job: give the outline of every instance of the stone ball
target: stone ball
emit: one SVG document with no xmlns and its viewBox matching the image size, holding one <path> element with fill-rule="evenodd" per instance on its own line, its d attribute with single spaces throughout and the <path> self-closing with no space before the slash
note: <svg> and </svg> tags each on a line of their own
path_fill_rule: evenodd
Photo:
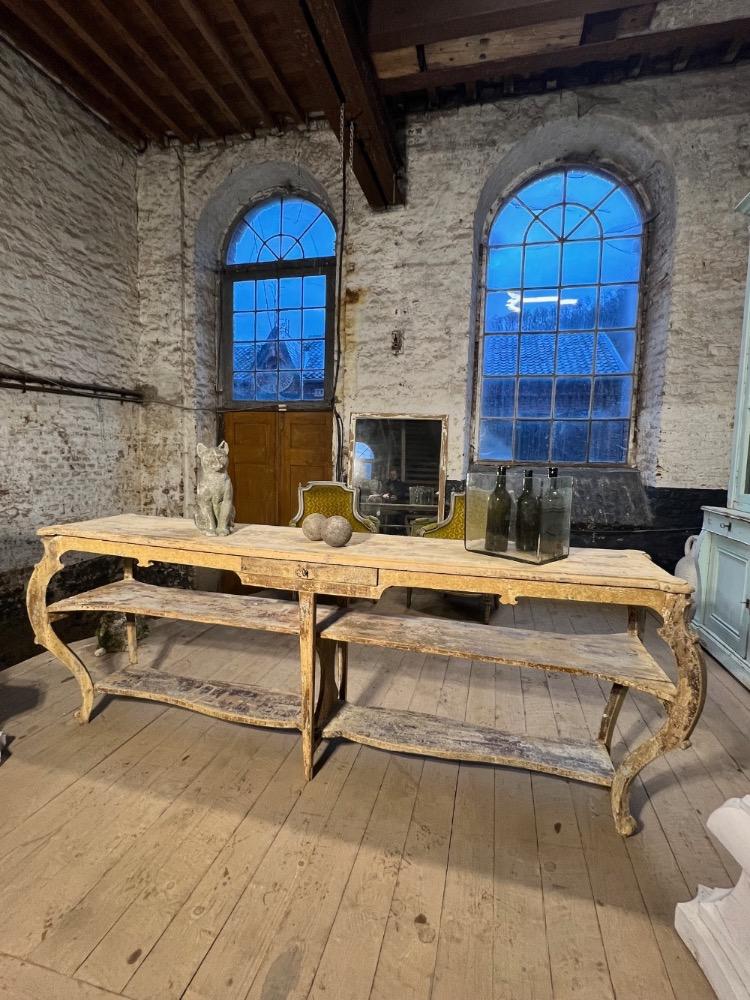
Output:
<svg viewBox="0 0 750 1000">
<path fill-rule="evenodd" d="M 341 547 L 347 544 L 352 536 L 352 528 L 348 520 L 341 516 L 336 515 L 327 519 L 322 536 L 323 540 L 329 545 L 333 547 Z"/>
<path fill-rule="evenodd" d="M 301 526 L 304 534 L 310 541 L 320 541 L 323 537 L 323 533 L 328 519 L 322 513 L 313 513 L 304 518 Z"/>
</svg>

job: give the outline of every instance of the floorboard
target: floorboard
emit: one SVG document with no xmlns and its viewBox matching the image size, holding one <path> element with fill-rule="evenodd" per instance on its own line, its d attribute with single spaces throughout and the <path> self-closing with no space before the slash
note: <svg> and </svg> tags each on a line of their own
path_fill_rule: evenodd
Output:
<svg viewBox="0 0 750 1000">
<path fill-rule="evenodd" d="M 3 858 L 3 940 L 0 949 L 0 994 L 5 997 L 153 1000 L 395 1000 L 641 1000 L 704 1000 L 713 994 L 672 928 L 674 906 L 703 885 L 729 885 L 737 873 L 733 860 L 706 834 L 705 819 L 723 799 L 750 790 L 750 693 L 710 658 L 707 707 L 690 746 L 653 763 L 635 783 L 633 799 L 643 829 L 625 841 L 613 830 L 607 790 L 537 773 L 405 756 L 332 740 L 312 783 L 303 782 L 299 741 L 294 733 L 241 727 L 155 703 L 108 697 L 87 727 L 73 721 L 79 693 L 68 673 L 44 652 L 0 674 L 3 728 L 13 739 L 10 756 L 0 768 L 0 852 Z M 609 686 L 593 679 L 361 646 L 350 655 L 350 699 L 357 704 L 428 713 L 513 733 L 587 740 L 595 737 Z M 298 684 L 296 637 L 166 621 L 155 623 L 141 645 L 140 667 L 295 692 Z M 622 609 L 552 602 L 523 602 L 496 610 L 493 623 L 570 634 L 623 630 Z M 630 692 L 622 709 L 613 750 L 619 756 L 660 725 L 662 710 L 646 696 Z M 422 613 L 467 615 L 467 603 L 418 592 L 413 600 Z M 94 658 L 92 639 L 75 644 L 90 669 L 106 675 L 124 668 L 125 653 Z M 671 677 L 675 673 L 651 619 L 645 635 L 649 651 Z M 387 593 L 379 610 L 405 614 L 403 591 Z"/>
</svg>

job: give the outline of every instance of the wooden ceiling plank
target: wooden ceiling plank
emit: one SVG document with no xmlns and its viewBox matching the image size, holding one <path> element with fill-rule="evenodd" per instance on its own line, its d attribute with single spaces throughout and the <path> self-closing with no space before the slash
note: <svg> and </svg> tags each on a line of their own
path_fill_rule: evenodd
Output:
<svg viewBox="0 0 750 1000">
<path fill-rule="evenodd" d="M 232 53 L 227 49 L 217 33 L 211 25 L 203 12 L 193 0 L 178 0 L 179 5 L 191 20 L 209 46 L 219 58 L 248 103 L 254 110 L 262 124 L 267 127 L 272 127 L 273 123 L 267 110 L 263 105 L 257 94 L 245 78 L 236 68 L 236 60 Z"/>
<path fill-rule="evenodd" d="M 697 51 L 735 41 L 750 42 L 750 17 L 730 21 L 692 26 L 680 29 L 628 36 L 604 42 L 493 62 L 487 61 L 472 65 L 445 68 L 402 77 L 381 80 L 382 93 L 395 95 L 413 91 L 423 91 L 431 87 L 454 86 L 472 80 L 500 79 L 510 73 L 529 74 L 584 65 L 588 63 L 626 60 L 634 56 L 650 57 L 669 54 L 683 48 L 692 47 Z"/>
<path fill-rule="evenodd" d="M 102 82 L 98 73 L 93 72 L 64 39 L 58 30 L 52 27 L 41 17 L 38 9 L 22 0 L 2 0 L 3 5 L 34 35 L 55 52 L 110 105 L 135 127 L 139 138 L 160 139 L 160 134 L 151 124 L 135 113 L 131 106 L 122 101 L 114 91 Z"/>
<path fill-rule="evenodd" d="M 151 0 L 132 0 L 138 10 L 182 64 L 192 75 L 195 80 L 205 91 L 222 114 L 238 132 L 243 131 L 244 125 L 192 56 L 173 33 L 167 24 L 153 6 Z"/>
<path fill-rule="evenodd" d="M 219 133 L 212 123 L 207 120 L 195 103 L 151 55 L 121 19 L 101 0 L 88 0 L 110 28 L 123 42 L 143 63 L 153 75 L 157 77 L 171 94 L 194 119 L 198 121 L 206 132 L 213 137 L 217 137 Z"/>
<path fill-rule="evenodd" d="M 305 117 L 290 90 L 250 26 L 244 11 L 240 7 L 237 0 L 224 0 L 227 9 L 242 38 L 276 92 L 284 101 L 291 112 L 298 122 L 303 122 Z"/>
<path fill-rule="evenodd" d="M 117 111 L 108 99 L 90 85 L 58 52 L 53 50 L 8 11 L 0 5 L 0 35 L 29 58 L 45 73 L 86 108 L 100 118 L 120 138 L 130 144 L 139 145 L 143 140 L 143 130 Z"/>
<path fill-rule="evenodd" d="M 402 197 L 398 181 L 400 160 L 390 122 L 386 114 L 372 62 L 346 0 L 307 0 L 307 8 L 316 30 L 327 61 L 335 77 L 346 107 L 347 117 L 355 120 L 356 134 L 375 172 L 386 206 L 401 203 Z"/>
<path fill-rule="evenodd" d="M 369 10 L 368 42 L 372 52 L 386 51 L 418 44 L 427 44 L 494 31 L 538 24 L 548 21 L 597 13 L 619 8 L 642 5 L 644 0 L 563 0 L 454 0 L 433 0 L 429 3 L 405 3 L 401 0 L 371 0 Z"/>
<path fill-rule="evenodd" d="M 190 137 L 178 123 L 155 101 L 151 97 L 119 62 L 90 32 L 74 12 L 73 4 L 69 6 L 59 0 L 40 0 L 88 47 L 132 92 L 167 128 L 184 141 L 190 141 Z"/>
</svg>

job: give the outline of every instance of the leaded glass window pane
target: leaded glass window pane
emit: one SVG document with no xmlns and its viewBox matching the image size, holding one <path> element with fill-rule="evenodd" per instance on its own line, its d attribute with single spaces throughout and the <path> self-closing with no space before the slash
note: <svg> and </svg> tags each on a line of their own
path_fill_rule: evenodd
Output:
<svg viewBox="0 0 750 1000">
<path fill-rule="evenodd" d="M 282 195 L 255 206 L 242 217 L 230 239 L 226 259 L 226 273 L 230 279 L 231 323 L 231 381 L 233 402 L 282 402 L 325 401 L 326 373 L 330 366 L 329 335 L 332 304 L 330 297 L 336 234 L 330 218 L 317 204 L 300 197 Z"/>
<path fill-rule="evenodd" d="M 501 460 L 615 464 L 627 462 L 636 364 L 636 332 L 639 310 L 643 225 L 641 209 L 630 190 L 609 174 L 582 167 L 566 167 L 533 179 L 501 206 L 490 227 L 486 250 L 485 295 L 480 373 L 478 451 L 480 460 Z"/>
</svg>

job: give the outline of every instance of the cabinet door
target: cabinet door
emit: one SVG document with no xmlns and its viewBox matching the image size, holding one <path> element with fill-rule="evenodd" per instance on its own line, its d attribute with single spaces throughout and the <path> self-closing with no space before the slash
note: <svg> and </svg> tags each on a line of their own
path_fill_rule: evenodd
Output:
<svg viewBox="0 0 750 1000">
<path fill-rule="evenodd" d="M 708 578 L 705 584 L 703 627 L 712 633 L 743 659 L 747 653 L 750 616 L 744 602 L 750 594 L 750 548 L 742 543 L 712 534 L 708 570 Z"/>
</svg>

